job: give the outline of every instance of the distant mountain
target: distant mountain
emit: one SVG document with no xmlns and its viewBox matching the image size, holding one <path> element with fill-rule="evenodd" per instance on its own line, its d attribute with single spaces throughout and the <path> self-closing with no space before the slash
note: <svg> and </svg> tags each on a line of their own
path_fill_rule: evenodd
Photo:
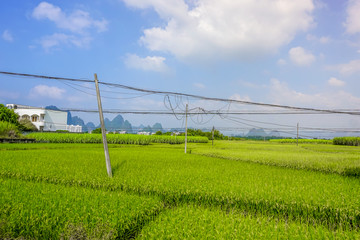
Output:
<svg viewBox="0 0 360 240">
<path fill-rule="evenodd" d="M 112 120 L 110 120 L 107 118 L 104 119 L 105 128 L 109 131 L 125 131 L 131 133 L 133 131 L 131 123 L 128 120 L 124 121 L 123 117 L 119 114 Z M 97 128 L 101 127 L 100 126 L 100 124 L 99 124 Z"/>
<path fill-rule="evenodd" d="M 263 137 L 267 136 L 266 131 L 265 133 L 264 129 L 256 129 L 254 128 L 250 130 L 246 136 L 249 137 Z"/>
<path fill-rule="evenodd" d="M 96 127 L 94 123 L 90 122 L 88 122 L 85 126 L 86 130 L 84 131 L 89 132 L 90 132 L 95 129 L 96 129 Z"/>
<path fill-rule="evenodd" d="M 60 109 L 53 105 L 49 105 L 51 106 L 46 106 L 45 109 L 52 110 L 62 111 Z"/>
<path fill-rule="evenodd" d="M 115 118 L 111 120 L 107 118 L 104 119 L 105 128 L 109 131 L 125 131 L 129 133 L 131 133 L 141 131 L 154 132 L 161 131 L 163 132 L 164 130 L 161 124 L 162 123 L 156 123 L 151 127 L 150 125 L 146 126 L 145 127 L 142 123 L 139 127 L 133 127 L 129 121 L 128 120 L 124 120 L 124 119 L 120 114 L 116 116 L 115 117 Z M 96 128 L 100 128 L 100 124 L 96 127 L 95 124 L 91 122 L 86 123 L 80 117 L 76 116 L 72 116 L 71 112 L 67 111 L 68 114 L 67 119 L 67 124 L 70 125 L 78 125 L 82 126 L 83 132 L 90 132 Z M 61 110 L 55 106 L 51 105 L 51 106 L 44 107 L 47 109 L 54 110 Z"/>
<path fill-rule="evenodd" d="M 162 127 L 161 123 L 155 123 L 152 127 L 152 131 L 155 132 L 159 131 L 163 132 L 164 131 Z"/>
</svg>

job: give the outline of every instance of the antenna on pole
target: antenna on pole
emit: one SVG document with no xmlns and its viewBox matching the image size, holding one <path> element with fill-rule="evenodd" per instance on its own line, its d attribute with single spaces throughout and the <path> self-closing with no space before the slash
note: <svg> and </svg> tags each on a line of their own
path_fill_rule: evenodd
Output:
<svg viewBox="0 0 360 240">
<path fill-rule="evenodd" d="M 112 173 L 110 160 L 107 142 L 106 135 L 106 131 L 105 127 L 104 122 L 102 107 L 100 93 L 98 83 L 97 75 L 96 73 L 94 74 L 95 82 L 97 97 L 98 107 L 100 120 L 101 126 L 102 137 L 105 155 L 106 164 L 107 172 L 109 177 L 112 177 Z"/>
</svg>

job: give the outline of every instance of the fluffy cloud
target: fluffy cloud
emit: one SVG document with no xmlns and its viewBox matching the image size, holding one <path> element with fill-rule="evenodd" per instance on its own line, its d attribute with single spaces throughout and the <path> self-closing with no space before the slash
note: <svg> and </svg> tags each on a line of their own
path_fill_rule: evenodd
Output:
<svg viewBox="0 0 360 240">
<path fill-rule="evenodd" d="M 329 37 L 324 37 L 326 36 L 319 37 L 309 34 L 307 36 L 307 40 L 311 41 L 315 41 L 320 43 L 323 44 L 329 43 L 331 40 L 331 38 Z"/>
<path fill-rule="evenodd" d="M 296 91 L 288 87 L 286 83 L 282 82 L 277 79 L 271 79 L 270 88 L 270 97 L 272 102 L 279 104 L 307 107 L 325 108 L 332 109 L 336 109 L 357 108 L 360 104 L 360 98 L 356 97 L 349 93 L 344 91 L 331 92 L 327 92 L 312 94 L 308 94 Z"/>
<path fill-rule="evenodd" d="M 40 20 L 47 19 L 55 23 L 57 27 L 71 31 L 75 33 L 84 33 L 84 31 L 88 29 L 93 28 L 100 32 L 107 30 L 107 26 L 108 22 L 104 19 L 100 20 L 95 20 L 91 18 L 89 13 L 81 10 L 76 10 L 67 16 L 59 7 L 58 7 L 46 2 L 41 2 L 33 11 L 32 16 L 36 19 Z"/>
<path fill-rule="evenodd" d="M 91 37 L 86 36 L 80 37 L 75 36 L 73 35 L 69 35 L 61 33 L 53 33 L 55 34 L 49 36 L 45 36 L 39 41 L 42 46 L 47 52 L 54 48 L 59 46 L 63 44 L 72 45 L 76 46 L 77 47 L 88 47 L 91 41 Z"/>
<path fill-rule="evenodd" d="M 30 91 L 29 97 L 33 99 L 43 98 L 62 99 L 63 97 L 63 95 L 66 91 L 63 89 L 56 87 L 49 86 L 45 85 L 38 85 L 33 88 Z"/>
<path fill-rule="evenodd" d="M 287 64 L 286 60 L 282 59 L 279 59 L 277 62 L 278 65 L 281 66 L 286 65 Z"/>
<path fill-rule="evenodd" d="M 134 54 L 130 54 L 126 56 L 125 62 L 126 66 L 130 68 L 138 69 L 146 71 L 165 72 L 169 69 L 168 68 L 165 63 L 164 61 L 167 60 L 163 57 L 157 56 L 148 56 L 144 58 L 142 58 Z"/>
<path fill-rule="evenodd" d="M 229 99 L 241 101 L 251 101 L 250 97 L 248 96 L 242 96 L 238 94 L 233 94 L 233 95 L 229 97 Z"/>
<path fill-rule="evenodd" d="M 294 47 L 296 48 L 291 48 L 289 51 L 289 56 L 291 61 L 295 64 L 299 66 L 307 66 L 314 62 L 315 60 L 315 56 L 310 52 L 301 47 Z"/>
<path fill-rule="evenodd" d="M 331 86 L 337 87 L 341 87 L 345 85 L 345 82 L 340 80 L 333 77 L 328 80 L 328 84 Z"/>
<path fill-rule="evenodd" d="M 346 21 L 344 24 L 347 33 L 351 34 L 355 34 L 360 32 L 360 0 L 349 0 L 348 6 L 347 9 L 347 16 Z"/>
<path fill-rule="evenodd" d="M 71 34 L 67 33 L 54 33 L 53 35 L 45 36 L 39 41 L 46 51 L 48 51 L 53 47 L 59 46 L 61 44 L 70 44 L 77 47 L 84 47 L 88 46 L 92 39 L 90 36 L 90 31 L 94 30 L 98 32 L 102 32 L 107 30 L 108 22 L 104 19 L 100 20 L 96 20 L 90 17 L 90 13 L 80 10 L 76 10 L 69 14 L 64 13 L 60 7 L 51 4 L 46 2 L 42 2 L 32 11 L 32 17 L 38 20 L 46 19 L 54 22 L 57 28 L 71 32 Z"/>
<path fill-rule="evenodd" d="M 199 89 L 205 89 L 206 88 L 204 84 L 200 83 L 193 83 L 193 86 Z"/>
<path fill-rule="evenodd" d="M 14 39 L 13 38 L 12 34 L 7 30 L 5 30 L 2 35 L 2 37 L 5 41 L 9 42 L 13 42 Z"/>
<path fill-rule="evenodd" d="M 355 73 L 360 72 L 360 60 L 353 60 L 348 63 L 335 65 L 331 66 L 328 66 L 327 69 L 331 70 L 335 70 L 340 72 L 342 74 L 346 75 L 350 75 Z"/>
<path fill-rule="evenodd" d="M 123 0 L 128 6 L 142 9 L 153 8 L 161 18 L 165 21 L 165 25 L 143 30 L 144 34 L 139 41 L 152 51 L 168 52 L 183 60 L 187 59 L 214 60 L 219 58 L 228 59 L 242 59 L 253 58 L 274 52 L 281 46 L 290 42 L 298 32 L 307 30 L 313 23 L 312 13 L 314 5 L 312 0 L 294 1 L 273 0 L 243 1 L 226 0 L 222 1 L 210 0 L 199 0 L 190 5 L 189 1 L 181 0 Z"/>
</svg>

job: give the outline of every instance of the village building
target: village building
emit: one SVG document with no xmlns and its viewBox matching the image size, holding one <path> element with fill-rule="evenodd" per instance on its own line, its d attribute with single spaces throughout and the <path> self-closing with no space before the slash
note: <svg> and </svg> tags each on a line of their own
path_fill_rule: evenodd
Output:
<svg viewBox="0 0 360 240">
<path fill-rule="evenodd" d="M 19 119 L 26 119 L 30 120 L 39 131 L 49 131 L 66 130 L 70 132 L 82 132 L 82 126 L 78 125 L 67 125 L 67 111 L 53 110 L 42 108 L 13 104 L 6 104 L 6 108 L 12 109 L 19 115 Z"/>
</svg>

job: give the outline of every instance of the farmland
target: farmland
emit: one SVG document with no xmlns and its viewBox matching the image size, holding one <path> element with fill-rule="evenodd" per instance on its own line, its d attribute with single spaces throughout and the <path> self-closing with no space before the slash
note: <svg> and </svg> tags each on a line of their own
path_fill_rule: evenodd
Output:
<svg viewBox="0 0 360 240">
<path fill-rule="evenodd" d="M 135 237 L 140 239 L 193 238 L 231 239 L 236 238 L 279 239 L 359 239 L 360 223 L 360 181 L 356 173 L 360 165 L 360 149 L 356 147 L 321 144 L 302 144 L 298 146 L 278 143 L 242 141 L 236 142 L 216 141 L 214 146 L 209 143 L 191 143 L 188 147 L 190 154 L 184 154 L 183 144 L 150 143 L 146 145 L 129 145 L 109 144 L 114 178 L 107 178 L 102 144 L 67 144 L 51 143 L 29 144 L 0 144 L 0 170 L 1 190 L 0 203 L 5 207 L 0 213 L 0 238 L 45 238 L 69 238 L 75 234 L 82 234 L 90 238 L 126 238 Z"/>
</svg>

